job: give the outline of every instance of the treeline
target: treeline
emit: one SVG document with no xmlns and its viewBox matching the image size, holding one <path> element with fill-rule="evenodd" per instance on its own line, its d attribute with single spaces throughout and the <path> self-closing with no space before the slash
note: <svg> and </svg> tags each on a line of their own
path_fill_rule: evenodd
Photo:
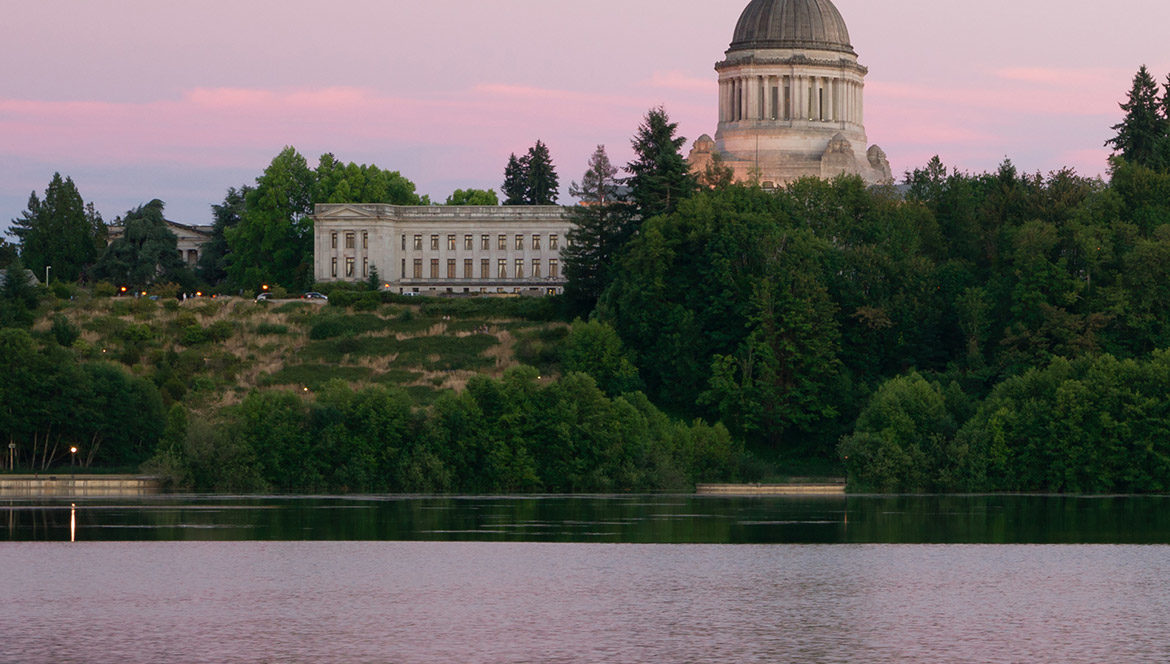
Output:
<svg viewBox="0 0 1170 664">
<path fill-rule="evenodd" d="M 462 393 L 442 397 L 429 409 L 416 408 L 403 390 L 375 386 L 356 391 L 336 380 L 310 399 L 288 391 L 253 392 L 238 406 L 223 410 L 215 421 L 189 418 L 181 405 L 173 406 L 157 457 L 147 466 L 178 485 L 216 491 L 351 492 L 463 492 L 468 493 L 682 491 L 704 478 L 736 479 L 745 461 L 743 450 L 724 427 L 681 423 L 664 416 L 640 392 L 608 398 L 588 375 L 573 372 L 554 382 L 542 382 L 533 368 L 519 366 L 500 379 L 476 376 Z"/>
</svg>

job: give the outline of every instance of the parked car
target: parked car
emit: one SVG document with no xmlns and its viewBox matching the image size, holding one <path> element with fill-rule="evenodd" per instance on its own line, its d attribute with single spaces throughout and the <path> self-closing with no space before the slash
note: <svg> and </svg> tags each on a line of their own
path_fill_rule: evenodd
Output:
<svg viewBox="0 0 1170 664">
<path fill-rule="evenodd" d="M 267 301 L 272 298 L 272 294 L 269 292 L 262 292 L 257 295 L 255 299 L 257 303 L 258 302 Z"/>
<path fill-rule="evenodd" d="M 313 300 L 319 300 L 328 301 L 328 297 L 322 293 L 316 292 L 307 292 L 302 295 L 302 299 Z"/>
</svg>

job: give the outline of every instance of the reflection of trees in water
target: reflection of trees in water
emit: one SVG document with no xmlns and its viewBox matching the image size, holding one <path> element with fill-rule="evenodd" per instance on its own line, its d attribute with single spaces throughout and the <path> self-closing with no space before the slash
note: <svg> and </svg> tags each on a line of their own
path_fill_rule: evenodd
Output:
<svg viewBox="0 0 1170 664">
<path fill-rule="evenodd" d="M 780 544 L 817 543 L 1170 543 L 1170 497 L 1100 497 L 978 495 L 974 496 L 722 497 L 671 496 L 545 497 L 354 497 L 350 498 L 198 497 L 162 497 L 79 503 L 75 514 L 78 541 L 425 541 Z M 13 501 L 4 506 L 5 539 L 17 541 L 69 541 L 70 531 L 69 504 L 35 506 Z"/>
</svg>

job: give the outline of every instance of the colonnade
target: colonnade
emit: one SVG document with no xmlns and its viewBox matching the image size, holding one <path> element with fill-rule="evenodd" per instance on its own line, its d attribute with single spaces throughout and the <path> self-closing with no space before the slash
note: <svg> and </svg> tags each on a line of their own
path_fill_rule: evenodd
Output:
<svg viewBox="0 0 1170 664">
<path fill-rule="evenodd" d="M 802 120 L 864 124 L 862 96 L 863 86 L 860 81 L 831 76 L 785 75 L 751 75 L 720 78 L 720 123 L 747 120 Z"/>
</svg>

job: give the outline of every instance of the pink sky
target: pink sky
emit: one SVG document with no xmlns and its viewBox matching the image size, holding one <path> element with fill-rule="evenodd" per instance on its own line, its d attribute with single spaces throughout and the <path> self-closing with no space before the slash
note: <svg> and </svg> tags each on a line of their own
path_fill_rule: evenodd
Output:
<svg viewBox="0 0 1170 664">
<path fill-rule="evenodd" d="M 455 188 L 499 188 L 506 159 L 541 139 L 549 145 L 566 193 L 570 180 L 579 179 L 594 146 L 604 143 L 616 164 L 630 160 L 629 140 L 648 107 L 663 104 L 689 142 L 715 130 L 716 85 L 713 65 L 723 54 L 746 0 L 496 0 L 476 3 L 468 0 L 202 0 L 182 3 L 163 0 L 5 0 L 0 37 L 0 227 L 22 213 L 30 190 L 42 192 L 55 170 L 71 177 L 108 220 L 154 197 L 168 202 L 168 217 L 188 223 L 210 223 L 209 205 L 220 201 L 228 187 L 251 182 L 285 145 L 293 145 L 315 163 L 320 153 L 400 171 L 439 203 Z M 1103 147 L 1137 67 L 1146 63 L 1161 83 L 1170 71 L 1164 26 L 1170 25 L 1170 3 L 1147 0 L 984 0 L 980 3 L 837 0 L 862 63 L 867 66 L 866 125 L 870 142 L 883 146 L 897 175 L 936 155 L 965 171 L 988 171 L 1008 156 L 1023 170 L 1045 172 L 1068 165 L 1087 175 L 1103 174 L 1108 151 Z"/>
</svg>

